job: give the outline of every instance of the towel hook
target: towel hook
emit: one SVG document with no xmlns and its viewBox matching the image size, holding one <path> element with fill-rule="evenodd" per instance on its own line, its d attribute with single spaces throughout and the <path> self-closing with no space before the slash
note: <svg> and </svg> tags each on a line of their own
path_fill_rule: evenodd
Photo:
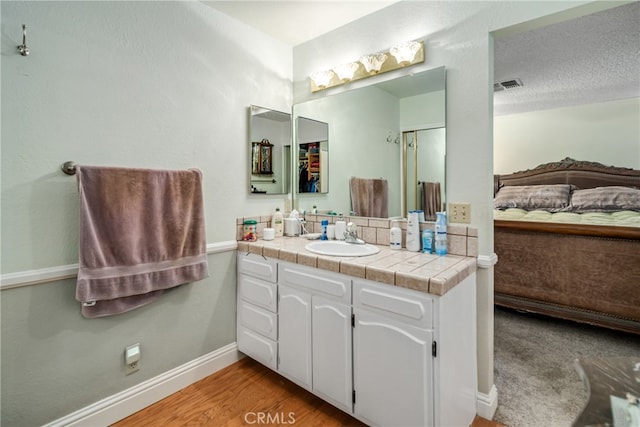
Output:
<svg viewBox="0 0 640 427">
<path fill-rule="evenodd" d="M 26 44 L 26 25 L 24 24 L 22 25 L 23 33 L 23 40 L 22 45 L 17 46 L 17 48 L 22 56 L 28 56 L 29 54 L 29 50 Z"/>
<path fill-rule="evenodd" d="M 75 175 L 76 173 L 76 164 L 72 161 L 66 161 L 61 167 L 61 169 L 65 174 L 70 175 Z"/>
</svg>

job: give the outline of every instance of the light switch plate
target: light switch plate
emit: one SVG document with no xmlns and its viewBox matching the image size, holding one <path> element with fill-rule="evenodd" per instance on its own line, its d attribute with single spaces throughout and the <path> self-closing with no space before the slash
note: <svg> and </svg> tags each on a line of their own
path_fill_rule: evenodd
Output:
<svg viewBox="0 0 640 427">
<path fill-rule="evenodd" d="M 471 221 L 471 214 L 470 210 L 471 208 L 469 203 L 449 203 L 448 218 L 450 223 L 464 223 L 469 224 Z"/>
</svg>

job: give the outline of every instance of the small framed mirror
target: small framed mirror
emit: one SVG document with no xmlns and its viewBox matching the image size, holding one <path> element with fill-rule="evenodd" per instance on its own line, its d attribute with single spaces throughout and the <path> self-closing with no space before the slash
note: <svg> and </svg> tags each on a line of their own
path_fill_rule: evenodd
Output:
<svg viewBox="0 0 640 427">
<path fill-rule="evenodd" d="M 292 129 L 291 114 L 253 105 L 249 109 L 249 137 L 250 149 L 249 168 L 250 182 L 249 193 L 254 194 L 286 194 L 291 191 L 292 169 L 291 147 L 292 143 Z"/>
</svg>

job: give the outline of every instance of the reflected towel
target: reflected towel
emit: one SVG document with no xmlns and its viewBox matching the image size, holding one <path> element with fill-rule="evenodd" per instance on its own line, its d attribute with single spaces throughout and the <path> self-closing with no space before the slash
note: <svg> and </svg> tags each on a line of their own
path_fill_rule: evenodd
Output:
<svg viewBox="0 0 640 427">
<path fill-rule="evenodd" d="M 441 199 L 440 182 L 422 182 L 422 208 L 425 214 L 425 219 L 428 221 L 436 221 L 436 212 L 441 212 Z"/>
<path fill-rule="evenodd" d="M 350 188 L 352 211 L 358 216 L 384 218 L 388 218 L 388 184 L 386 179 L 371 179 L 350 177 Z"/>
<path fill-rule="evenodd" d="M 78 166 L 77 175 L 80 203 L 79 256 L 80 265 L 76 289 L 76 299 L 82 303 L 82 316 L 92 318 L 122 313 L 155 301 L 166 289 L 202 279 L 208 276 L 201 176 L 200 170 L 177 171 Z"/>
</svg>

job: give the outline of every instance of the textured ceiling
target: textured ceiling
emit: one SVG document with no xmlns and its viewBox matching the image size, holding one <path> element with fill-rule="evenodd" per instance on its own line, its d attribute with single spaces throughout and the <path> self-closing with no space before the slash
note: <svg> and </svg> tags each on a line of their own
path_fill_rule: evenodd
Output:
<svg viewBox="0 0 640 427">
<path fill-rule="evenodd" d="M 503 115 L 615 100 L 640 96 L 640 2 L 636 1 L 625 5 L 513 35 L 497 38 L 494 44 L 494 82 L 500 82 L 517 78 L 522 81 L 524 87 L 496 92 L 494 98 L 494 115 Z M 398 1 L 214 1 L 202 1 L 219 11 L 256 28 L 292 46 L 302 43 Z"/>
<path fill-rule="evenodd" d="M 494 115 L 503 115 L 609 101 L 640 96 L 640 1 L 603 11 L 496 40 L 494 44 L 494 82 L 500 82 L 517 78 L 523 82 L 523 87 L 494 92 Z"/>
</svg>

